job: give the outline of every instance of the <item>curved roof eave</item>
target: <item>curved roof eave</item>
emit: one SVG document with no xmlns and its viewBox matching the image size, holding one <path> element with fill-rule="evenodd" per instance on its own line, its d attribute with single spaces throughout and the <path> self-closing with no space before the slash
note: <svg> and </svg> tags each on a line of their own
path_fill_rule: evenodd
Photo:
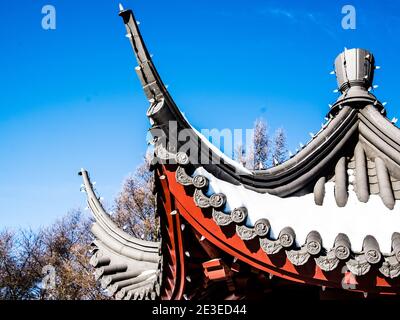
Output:
<svg viewBox="0 0 400 320">
<path fill-rule="evenodd" d="M 176 131 L 187 129 L 190 143 L 200 146 L 198 153 L 190 156 L 192 164 L 203 167 L 215 176 L 236 185 L 242 184 L 247 188 L 260 192 L 266 192 L 284 197 L 304 192 L 304 188 L 310 189 L 323 173 L 333 170 L 342 150 L 355 136 L 358 141 L 359 130 L 365 123 L 364 118 L 376 128 L 374 137 L 385 143 L 378 143 L 378 147 L 384 145 L 388 140 L 397 145 L 393 150 L 385 146 L 380 155 L 386 158 L 386 153 L 394 150 L 399 154 L 388 158 L 400 158 L 400 150 L 396 141 L 396 136 L 400 136 L 400 130 L 393 125 L 388 126 L 388 120 L 373 106 L 358 108 L 346 106 L 338 106 L 335 112 L 318 133 L 295 155 L 283 163 L 265 170 L 247 170 L 224 154 L 191 126 L 176 104 L 163 83 L 152 61 L 140 32 L 137 22 L 131 10 L 124 10 L 119 13 L 124 21 L 127 32 L 127 36 L 130 40 L 138 63 L 136 70 L 150 105 L 147 114 L 152 125 L 151 131 L 161 129 L 166 148 L 169 149 L 171 141 L 167 141 L 170 133 L 169 122 L 174 120 L 176 124 Z M 388 168 L 394 176 L 400 175 L 400 169 L 387 163 Z M 177 141 L 170 151 L 176 153 L 183 143 Z M 207 159 L 206 163 L 199 163 L 199 159 Z M 361 140 L 365 138 L 361 133 Z M 367 145 L 366 150 L 371 146 Z"/>
<path fill-rule="evenodd" d="M 161 280 L 160 271 L 161 267 L 160 242 L 145 241 L 131 236 L 116 226 L 106 211 L 105 211 L 94 190 L 88 174 L 86 170 L 82 169 L 79 174 L 83 177 L 83 189 L 87 195 L 87 202 L 94 216 L 95 220 L 92 226 L 91 230 L 95 237 L 93 244 L 93 254 L 90 260 L 90 264 L 95 268 L 95 277 L 100 283 L 103 289 L 105 289 L 118 300 L 123 299 L 156 299 L 160 294 L 160 288 Z"/>
</svg>

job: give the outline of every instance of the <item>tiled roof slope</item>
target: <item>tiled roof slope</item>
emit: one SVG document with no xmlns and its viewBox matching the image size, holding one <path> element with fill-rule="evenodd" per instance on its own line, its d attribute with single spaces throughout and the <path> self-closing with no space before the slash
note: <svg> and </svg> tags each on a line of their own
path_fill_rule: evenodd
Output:
<svg viewBox="0 0 400 320">
<path fill-rule="evenodd" d="M 84 190 L 87 195 L 87 202 L 95 218 L 95 222 L 92 226 L 92 232 L 96 238 L 93 244 L 93 254 L 90 261 L 91 265 L 95 268 L 95 278 L 100 282 L 103 289 L 107 289 L 108 292 L 118 300 L 130 300 L 155 299 L 159 297 L 160 293 L 161 276 L 160 273 L 161 267 L 160 242 L 154 242 L 146 241 L 132 237 L 117 227 L 103 207 L 98 197 L 95 193 L 87 171 L 82 169 L 81 173 L 84 184 Z"/>
<path fill-rule="evenodd" d="M 176 180 L 186 187 L 194 187 L 193 200 L 198 207 L 204 210 L 211 209 L 214 221 L 222 228 L 232 224 L 236 226 L 236 234 L 244 241 L 258 239 L 260 246 L 265 253 L 272 256 L 284 251 L 293 265 L 300 266 L 314 260 L 315 264 L 323 271 L 334 271 L 342 260 L 354 275 L 359 276 L 365 275 L 371 270 L 371 266 L 377 267 L 382 274 L 389 278 L 397 278 L 400 274 L 400 233 L 394 232 L 391 236 L 391 253 L 383 254 L 376 239 L 370 235 L 365 235 L 361 251 L 354 250 L 348 236 L 342 233 L 337 234 L 332 247 L 323 240 L 318 230 L 310 230 L 304 243 L 298 243 L 296 232 L 292 227 L 288 226 L 279 231 L 275 230 L 272 236 L 271 230 L 275 227 L 269 223 L 268 217 L 260 218 L 251 226 L 247 224 L 248 211 L 246 207 L 229 208 L 226 206 L 229 196 L 223 193 L 215 193 L 209 187 L 210 182 L 206 176 L 198 174 L 190 175 L 185 171 L 191 170 L 180 164 L 176 171 Z"/>
</svg>

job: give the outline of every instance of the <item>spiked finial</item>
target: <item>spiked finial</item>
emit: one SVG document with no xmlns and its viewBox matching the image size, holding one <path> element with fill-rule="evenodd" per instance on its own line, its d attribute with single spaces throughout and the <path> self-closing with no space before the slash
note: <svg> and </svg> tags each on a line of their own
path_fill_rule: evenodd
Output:
<svg viewBox="0 0 400 320">
<path fill-rule="evenodd" d="M 124 8 L 122 4 L 120 2 L 119 5 L 119 9 L 120 11 L 124 11 Z"/>
<path fill-rule="evenodd" d="M 337 78 L 338 86 L 339 90 L 343 93 L 353 87 L 362 87 L 366 89 L 372 85 L 373 80 L 374 58 L 370 52 L 366 50 L 357 48 L 353 49 L 345 49 L 344 52 L 338 55 L 335 61 L 335 71 Z"/>
</svg>

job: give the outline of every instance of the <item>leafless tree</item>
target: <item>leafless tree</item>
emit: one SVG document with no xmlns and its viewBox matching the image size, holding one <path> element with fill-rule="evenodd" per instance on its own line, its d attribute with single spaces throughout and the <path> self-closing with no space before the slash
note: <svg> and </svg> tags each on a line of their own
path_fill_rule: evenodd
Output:
<svg viewBox="0 0 400 320">
<path fill-rule="evenodd" d="M 254 133 L 253 140 L 252 151 L 248 158 L 247 162 L 251 169 L 264 169 L 269 166 L 270 150 L 270 141 L 268 133 L 268 129 L 266 121 L 260 118 L 255 121 L 254 126 Z"/>
<path fill-rule="evenodd" d="M 93 240 L 90 230 L 93 220 L 78 210 L 74 210 L 48 227 L 37 230 L 21 230 L 14 232 L 7 230 L 0 232 L 0 299 L 55 299 L 59 300 L 94 299 L 108 299 L 108 296 L 95 280 L 89 263 L 90 255 L 90 247 Z M 147 154 L 142 165 L 138 167 L 132 175 L 125 180 L 122 190 L 115 202 L 115 213 L 112 217 L 119 226 L 134 236 L 150 240 L 158 239 L 158 220 L 155 216 L 155 197 L 152 192 L 154 180 L 153 173 L 149 171 L 151 156 Z M 50 277 L 52 281 L 43 281 Z"/>
<path fill-rule="evenodd" d="M 248 159 L 246 158 L 246 154 L 245 149 L 244 149 L 242 144 L 236 146 L 234 156 L 236 161 L 238 162 L 245 167 L 247 166 L 247 163 Z"/>
<path fill-rule="evenodd" d="M 159 221 L 155 214 L 156 199 L 153 193 L 154 177 L 153 173 L 149 170 L 152 157 L 151 153 L 147 153 L 142 164 L 135 170 L 135 172 L 126 179 L 123 184 L 122 190 L 116 199 L 114 213 L 112 217 L 118 226 L 130 234 L 138 238 L 149 240 L 158 240 Z"/>
<path fill-rule="evenodd" d="M 33 299 L 39 296 L 41 292 L 39 284 L 42 278 L 39 271 L 42 258 L 43 249 L 41 240 L 42 236 L 41 232 L 36 233 L 31 230 L 25 231 L 21 231 L 17 233 L 5 230 L 0 233 L 0 299 Z"/>
<path fill-rule="evenodd" d="M 108 298 L 105 293 L 96 282 L 92 274 L 93 271 L 89 263 L 90 256 L 89 249 L 93 239 L 90 232 L 91 220 L 80 212 L 75 210 L 43 231 L 43 240 L 45 248 L 44 255 L 44 262 L 48 265 L 53 267 L 55 272 L 55 285 L 46 290 L 45 295 L 46 299 L 88 300 Z"/>
<path fill-rule="evenodd" d="M 272 154 L 273 161 L 273 165 L 277 165 L 282 163 L 287 159 L 288 149 L 287 151 L 286 140 L 286 136 L 285 132 L 283 128 L 278 128 L 275 133 L 273 140 L 273 156 Z"/>
<path fill-rule="evenodd" d="M 17 232 L 4 231 L 0 233 L 0 299 L 24 300 L 29 299 L 56 299 L 65 300 L 88 299 L 107 299 L 107 296 L 95 282 L 89 262 L 88 250 L 92 241 L 89 229 L 91 221 L 79 211 L 73 211 L 66 216 L 49 227 L 40 229 L 36 231 L 28 230 L 21 230 Z M 47 267 L 54 272 L 54 283 L 47 287 L 43 286 Z"/>
<path fill-rule="evenodd" d="M 260 118 L 254 122 L 254 131 L 252 140 L 252 144 L 246 153 L 243 145 L 237 145 L 235 149 L 235 160 L 242 164 L 244 166 L 249 169 L 265 169 L 271 166 L 271 164 L 275 166 L 284 162 L 287 158 L 287 154 L 288 152 L 286 142 L 286 135 L 284 129 L 282 128 L 277 129 L 274 136 L 271 141 L 268 134 L 268 127 L 266 121 Z"/>
</svg>

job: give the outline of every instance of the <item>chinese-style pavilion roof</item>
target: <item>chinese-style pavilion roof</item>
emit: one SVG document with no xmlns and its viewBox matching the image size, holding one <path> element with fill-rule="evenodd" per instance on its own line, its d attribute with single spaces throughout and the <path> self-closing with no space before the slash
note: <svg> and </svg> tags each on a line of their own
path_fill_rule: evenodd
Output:
<svg viewBox="0 0 400 320">
<path fill-rule="evenodd" d="M 153 166 L 156 175 L 157 209 L 161 221 L 163 245 L 134 239 L 115 226 L 102 207 L 93 190 L 86 171 L 82 171 L 91 207 L 96 219 L 93 229 L 96 252 L 92 260 L 97 276 L 119 298 L 179 298 L 200 295 L 188 289 L 188 282 L 196 283 L 187 275 L 201 267 L 208 281 L 224 280 L 231 291 L 236 274 L 249 274 L 239 268 L 249 268 L 260 275 L 274 275 L 287 280 L 323 287 L 342 288 L 344 277 L 353 277 L 351 289 L 365 292 L 398 293 L 400 266 L 400 211 L 397 201 L 400 197 L 400 131 L 386 116 L 384 105 L 371 93 L 375 64 L 373 55 L 365 49 L 346 50 L 335 59 L 335 68 L 340 96 L 330 109 L 324 125 L 299 152 L 283 163 L 265 170 L 248 170 L 223 154 L 189 124 L 165 87 L 146 48 L 132 11 L 121 9 L 121 14 L 138 63 L 136 70 L 150 104 L 147 114 L 150 120 L 155 147 Z M 189 262 L 191 248 L 197 252 L 199 263 Z M 185 131 L 185 142 L 169 138 Z"/>
</svg>

